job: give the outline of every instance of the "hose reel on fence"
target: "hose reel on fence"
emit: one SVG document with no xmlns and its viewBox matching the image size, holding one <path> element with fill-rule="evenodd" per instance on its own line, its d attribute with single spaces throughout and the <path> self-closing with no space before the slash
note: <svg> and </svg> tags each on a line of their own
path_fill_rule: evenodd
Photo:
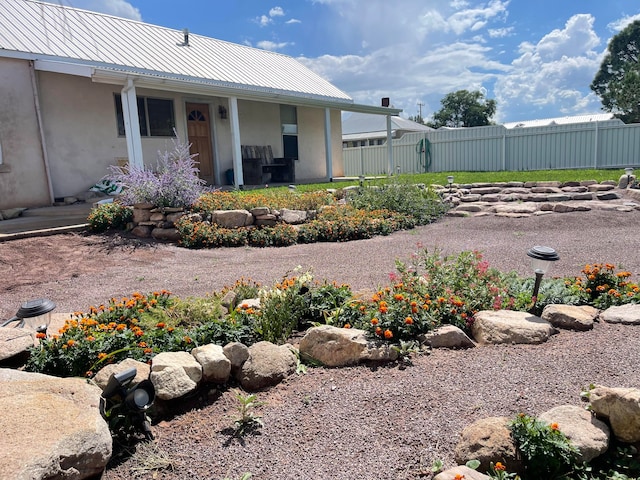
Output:
<svg viewBox="0 0 640 480">
<path fill-rule="evenodd" d="M 428 172 L 431 165 L 432 160 L 431 151 L 431 144 L 429 140 L 425 137 L 419 141 L 416 145 L 416 152 L 418 155 L 418 171 Z"/>
</svg>

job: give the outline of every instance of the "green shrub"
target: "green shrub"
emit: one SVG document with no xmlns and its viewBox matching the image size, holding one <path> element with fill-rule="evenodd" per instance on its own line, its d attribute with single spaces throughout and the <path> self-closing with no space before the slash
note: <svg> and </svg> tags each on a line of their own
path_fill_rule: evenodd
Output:
<svg viewBox="0 0 640 480">
<path fill-rule="evenodd" d="M 133 217 L 133 212 L 131 208 L 114 201 L 115 202 L 100 204 L 92 209 L 87 219 L 90 230 L 96 232 L 103 232 L 112 229 L 125 229 L 128 222 L 132 221 Z"/>
<path fill-rule="evenodd" d="M 254 228 L 248 231 L 248 241 L 249 245 L 259 247 L 280 247 L 289 246 L 295 244 L 298 236 L 297 231 L 293 226 L 287 224 L 279 223 L 272 227 L 266 226 Z"/>
<path fill-rule="evenodd" d="M 423 225 L 433 222 L 446 212 L 447 207 L 436 193 L 429 189 L 425 189 L 410 183 L 399 180 L 393 182 L 361 188 L 356 193 L 348 196 L 348 202 L 357 209 L 372 210 L 384 209 L 403 214 L 413 217 L 417 225 Z"/>
<path fill-rule="evenodd" d="M 524 414 L 519 414 L 510 423 L 511 435 L 524 462 L 523 480 L 529 480 L 565 478 L 568 473 L 572 472 L 576 464 L 576 460 L 579 453 L 566 436 L 558 428 L 556 423 L 548 424 Z"/>
</svg>

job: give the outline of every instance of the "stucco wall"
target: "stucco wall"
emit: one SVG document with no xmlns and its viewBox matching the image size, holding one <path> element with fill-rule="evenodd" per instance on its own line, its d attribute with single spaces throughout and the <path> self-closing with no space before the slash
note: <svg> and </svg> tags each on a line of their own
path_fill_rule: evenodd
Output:
<svg viewBox="0 0 640 480">
<path fill-rule="evenodd" d="M 325 135 L 324 128 L 325 110 L 320 108 L 298 107 L 297 112 L 298 119 L 299 153 L 300 159 L 296 164 L 296 179 L 307 180 L 325 179 L 327 176 L 325 146 Z M 333 166 L 333 177 L 342 176 L 344 171 L 342 158 L 341 137 L 341 120 L 340 111 L 332 110 L 330 115 L 331 121 L 332 154 Z"/>
<path fill-rule="evenodd" d="M 32 207 L 50 204 L 49 191 L 46 179 L 35 106 L 28 61 L 0 59 L 0 143 L 2 150 L 2 163 L 0 167 L 0 209 L 19 207 Z"/>
<path fill-rule="evenodd" d="M 126 138 L 118 136 L 114 98 L 114 94 L 121 92 L 121 86 L 92 83 L 91 79 L 47 72 L 39 72 L 40 94 L 53 187 L 55 197 L 74 195 L 85 190 L 109 173 L 109 166 L 115 164 L 117 158 L 127 157 Z M 164 151 L 172 148 L 171 139 L 163 137 L 142 137 L 142 147 L 145 164 L 154 166 L 158 151 Z M 178 95 L 151 90 L 137 89 L 137 95 L 173 99 L 178 134 L 184 139 L 184 123 L 180 121 L 184 116 L 184 104 Z"/>
</svg>

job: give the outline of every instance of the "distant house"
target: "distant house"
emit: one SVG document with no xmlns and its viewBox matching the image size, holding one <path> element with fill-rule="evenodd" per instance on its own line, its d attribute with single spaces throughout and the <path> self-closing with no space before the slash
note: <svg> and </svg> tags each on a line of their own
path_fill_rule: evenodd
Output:
<svg viewBox="0 0 640 480">
<path fill-rule="evenodd" d="M 387 128 L 386 117 L 382 116 L 363 113 L 350 113 L 342 122 L 342 134 L 343 148 L 363 146 L 382 145 L 386 143 L 387 139 Z M 433 129 L 425 125 L 393 115 L 395 116 L 390 116 L 390 121 L 391 137 L 394 139 L 402 137 L 405 133 L 414 132 L 422 132 L 433 131 Z"/>
<path fill-rule="evenodd" d="M 192 144 L 192 153 L 197 153 L 201 177 L 214 186 L 226 183 L 231 169 L 236 187 L 244 186 L 242 146 L 270 146 L 274 157 L 294 158 L 296 181 L 328 179 L 343 175 L 341 113 L 347 111 L 397 116 L 398 109 L 355 104 L 345 93 L 291 57 L 163 27 L 33 0 L 0 0 L 0 208 L 42 206 L 87 189 L 108 173 L 110 164 L 154 165 L 158 152 L 171 148 L 170 139 L 176 130 L 178 136 Z"/>
</svg>

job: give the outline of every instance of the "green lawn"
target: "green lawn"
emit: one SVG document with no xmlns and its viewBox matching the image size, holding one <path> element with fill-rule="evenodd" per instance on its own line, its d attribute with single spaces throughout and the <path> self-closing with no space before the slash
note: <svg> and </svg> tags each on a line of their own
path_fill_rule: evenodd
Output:
<svg viewBox="0 0 640 480">
<path fill-rule="evenodd" d="M 618 180 L 624 173 L 624 169 L 614 170 L 605 170 L 581 169 L 579 170 L 556 170 L 522 171 L 480 172 L 446 172 L 415 174 L 410 174 L 388 177 L 393 180 L 399 178 L 402 182 L 447 185 L 447 177 L 451 174 L 454 178 L 454 183 L 462 184 L 471 183 L 487 183 L 517 181 L 523 182 L 532 181 L 558 181 L 562 182 L 571 181 L 594 180 L 601 182 L 607 180 Z M 337 181 L 325 183 L 297 185 L 298 191 L 311 191 L 329 188 L 343 188 L 349 185 L 357 185 L 359 180 Z M 366 183 L 383 183 L 390 179 L 377 177 L 376 179 L 367 179 Z"/>
</svg>

